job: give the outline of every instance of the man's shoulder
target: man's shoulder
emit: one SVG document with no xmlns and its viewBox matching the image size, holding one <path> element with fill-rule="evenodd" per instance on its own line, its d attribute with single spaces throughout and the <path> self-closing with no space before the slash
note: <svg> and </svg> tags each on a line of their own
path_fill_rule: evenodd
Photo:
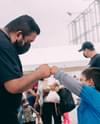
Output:
<svg viewBox="0 0 100 124">
<path fill-rule="evenodd" d="M 90 67 L 100 67 L 100 54 L 96 54 L 93 58 L 92 57 L 89 63 Z"/>
<path fill-rule="evenodd" d="M 96 54 L 95 58 L 97 59 L 98 57 L 100 60 L 100 54 Z"/>
<path fill-rule="evenodd" d="M 96 63 L 100 62 L 100 54 L 96 54 L 94 58 L 93 57 L 93 62 Z"/>
<path fill-rule="evenodd" d="M 0 29 L 0 40 L 4 39 L 8 39 L 7 38 L 6 34 L 2 31 Z"/>
<path fill-rule="evenodd" d="M 7 47 L 10 51 L 12 47 L 12 46 L 10 42 L 10 40 L 5 34 L 0 31 L 0 49 L 5 49 L 6 51 Z"/>
<path fill-rule="evenodd" d="M 9 44 L 10 38 L 9 40 L 8 36 L 6 36 L 1 30 L 0 32 L 0 46 L 2 46 L 8 44 Z"/>
</svg>

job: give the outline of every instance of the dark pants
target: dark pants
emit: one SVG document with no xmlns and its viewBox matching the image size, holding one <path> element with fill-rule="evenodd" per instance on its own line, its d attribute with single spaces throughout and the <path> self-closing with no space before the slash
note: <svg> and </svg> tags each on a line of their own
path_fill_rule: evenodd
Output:
<svg viewBox="0 0 100 124">
<path fill-rule="evenodd" d="M 51 103 L 43 103 L 42 114 L 42 118 L 43 124 L 52 124 L 52 117 L 53 115 L 54 123 L 55 124 L 61 124 L 61 116 L 59 110 L 59 104 Z"/>
</svg>

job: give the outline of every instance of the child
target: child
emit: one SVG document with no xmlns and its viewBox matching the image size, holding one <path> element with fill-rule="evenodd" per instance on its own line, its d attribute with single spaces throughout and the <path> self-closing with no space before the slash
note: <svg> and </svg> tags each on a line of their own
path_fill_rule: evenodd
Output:
<svg viewBox="0 0 100 124">
<path fill-rule="evenodd" d="M 22 107 L 19 113 L 18 112 L 18 117 L 20 117 L 20 119 L 21 123 L 26 124 L 36 124 L 35 120 L 36 120 L 34 116 L 33 118 L 33 111 L 34 111 L 31 106 L 30 106 L 26 96 L 23 92 L 22 103 Z M 21 118 L 22 118 L 22 119 L 21 120 Z"/>
<path fill-rule="evenodd" d="M 51 69 L 51 73 L 54 74 L 55 78 L 59 80 L 65 87 L 75 94 L 80 97 L 81 100 L 80 103 L 78 110 L 78 124 L 100 124 L 100 69 L 98 68 L 91 68 L 85 69 L 82 73 L 83 78 L 84 76 L 84 80 L 85 82 L 83 84 L 76 80 L 75 80 L 72 78 L 66 73 L 60 70 L 59 71 L 57 67 L 52 67 Z"/>
<path fill-rule="evenodd" d="M 70 124 L 70 121 L 68 112 L 65 112 L 63 115 L 64 124 Z"/>
</svg>

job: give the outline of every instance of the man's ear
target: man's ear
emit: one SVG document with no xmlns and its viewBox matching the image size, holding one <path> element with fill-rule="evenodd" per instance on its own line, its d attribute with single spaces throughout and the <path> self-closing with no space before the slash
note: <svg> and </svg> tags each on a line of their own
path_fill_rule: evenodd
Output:
<svg viewBox="0 0 100 124">
<path fill-rule="evenodd" d="M 17 39 L 19 40 L 23 38 L 22 31 L 17 31 L 16 34 Z"/>
</svg>

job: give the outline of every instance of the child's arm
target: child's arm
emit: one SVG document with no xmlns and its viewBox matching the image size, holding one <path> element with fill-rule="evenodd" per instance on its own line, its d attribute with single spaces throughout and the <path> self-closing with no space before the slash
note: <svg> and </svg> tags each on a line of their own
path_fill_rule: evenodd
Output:
<svg viewBox="0 0 100 124">
<path fill-rule="evenodd" d="M 56 72 L 54 76 L 54 77 L 60 81 L 60 83 L 64 85 L 64 87 L 65 87 L 72 92 L 78 96 L 80 96 L 81 88 L 82 88 L 82 84 L 78 81 L 74 79 L 66 73 L 63 71 L 60 70 Z"/>
</svg>

